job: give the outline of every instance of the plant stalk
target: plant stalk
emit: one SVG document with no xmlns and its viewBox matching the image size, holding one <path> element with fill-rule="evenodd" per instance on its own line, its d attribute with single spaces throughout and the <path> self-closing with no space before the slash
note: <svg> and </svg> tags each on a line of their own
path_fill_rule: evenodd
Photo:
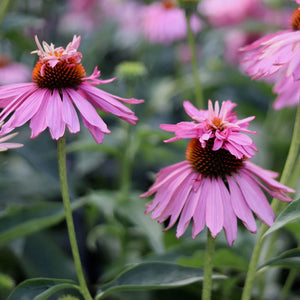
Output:
<svg viewBox="0 0 300 300">
<path fill-rule="evenodd" d="M 77 243 L 72 214 L 68 189 L 67 179 L 66 162 L 65 139 L 65 135 L 57 141 L 58 159 L 59 175 L 60 179 L 62 198 L 64 207 L 67 226 L 68 231 L 69 239 L 71 246 L 73 257 L 76 269 L 78 279 L 81 290 L 85 300 L 92 300 L 92 298 L 87 287 L 83 271 L 80 257 Z"/>
</svg>

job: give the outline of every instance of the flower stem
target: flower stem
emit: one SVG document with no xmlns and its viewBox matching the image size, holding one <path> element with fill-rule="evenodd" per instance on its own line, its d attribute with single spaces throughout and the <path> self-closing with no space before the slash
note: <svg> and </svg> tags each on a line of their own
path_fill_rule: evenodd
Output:
<svg viewBox="0 0 300 300">
<path fill-rule="evenodd" d="M 280 182 L 283 184 L 287 184 L 288 182 L 294 166 L 297 160 L 300 144 L 300 138 L 299 140 L 300 132 L 300 105 L 298 105 L 293 133 L 289 151 L 285 165 L 282 174 Z M 262 247 L 264 243 L 263 238 L 264 233 L 267 231 L 268 227 L 264 224 L 262 224 L 259 235 L 257 239 L 256 244 L 254 248 L 249 266 L 245 284 L 241 300 L 248 300 L 251 298 L 251 294 L 256 274 L 256 271 Z M 278 214 L 278 210 L 280 206 L 280 202 L 274 197 L 271 204 L 273 210 L 276 216 Z"/>
<path fill-rule="evenodd" d="M 65 138 L 65 135 L 59 139 L 57 143 L 58 157 L 58 161 L 59 173 L 61 188 L 62 198 L 65 211 L 66 220 L 71 247 L 74 261 L 81 290 L 85 300 L 93 300 L 88 290 L 84 276 L 80 258 L 76 237 L 73 220 L 69 197 L 67 180 L 66 163 Z"/>
<path fill-rule="evenodd" d="M 120 153 L 121 161 L 121 167 L 120 190 L 120 202 L 124 202 L 124 203 L 128 202 L 129 197 L 130 193 L 131 175 L 132 155 L 132 148 L 131 146 L 133 142 L 131 131 L 131 126 L 130 124 L 126 122 L 123 126 L 124 132 L 124 144 L 122 148 L 121 149 L 122 152 Z M 127 98 L 131 98 L 133 94 L 133 86 L 130 84 L 128 84 Z M 131 108 L 130 106 L 127 107 Z"/>
<path fill-rule="evenodd" d="M 196 49 L 193 31 L 192 32 L 190 21 L 190 15 L 186 13 L 187 29 L 188 29 L 187 36 L 190 51 L 191 57 L 191 61 L 193 73 L 195 89 L 196 99 L 196 104 L 198 109 L 204 109 L 204 100 L 201 82 L 200 80 L 198 66 L 197 60 Z"/>
<path fill-rule="evenodd" d="M 213 267 L 213 258 L 215 247 L 215 240 L 211 235 L 210 231 L 208 229 L 207 232 L 207 241 L 205 254 L 204 271 L 204 279 L 202 293 L 202 300 L 210 300 L 211 298 L 212 275 Z"/>
<path fill-rule="evenodd" d="M 0 12 L 0 25 L 2 24 L 3 20 L 9 5 L 10 0 L 3 0 L 1 1 Z"/>
</svg>

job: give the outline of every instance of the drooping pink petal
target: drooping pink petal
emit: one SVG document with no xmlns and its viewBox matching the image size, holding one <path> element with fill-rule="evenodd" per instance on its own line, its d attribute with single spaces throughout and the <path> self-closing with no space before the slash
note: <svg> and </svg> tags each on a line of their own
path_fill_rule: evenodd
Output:
<svg viewBox="0 0 300 300">
<path fill-rule="evenodd" d="M 223 225 L 227 241 L 228 241 L 229 246 L 233 246 L 232 245 L 237 236 L 237 219 L 235 214 L 233 210 L 232 204 L 230 200 L 230 195 L 223 181 L 223 179 L 219 178 L 217 180 L 220 191 L 222 196 L 221 198 L 223 202 L 224 214 L 224 225 Z"/>
<path fill-rule="evenodd" d="M 66 89 L 66 91 L 79 110 L 83 118 L 91 125 L 96 128 L 99 128 L 102 132 L 107 134 L 111 132 L 107 129 L 107 126 L 96 111 L 94 107 L 85 99 L 78 93 L 74 90 L 70 89 Z"/>
<path fill-rule="evenodd" d="M 193 224 L 192 237 L 194 240 L 196 236 L 204 229 L 206 222 L 206 204 L 207 206 L 206 200 L 206 196 L 208 192 L 208 185 L 204 185 L 202 184 L 198 189 L 192 196 L 198 200 L 197 206 L 194 212 L 193 219 Z"/>
<path fill-rule="evenodd" d="M 206 196 L 206 224 L 209 229 L 210 229 L 211 235 L 215 238 L 220 231 L 221 231 L 224 224 L 224 211 L 221 192 L 217 180 L 214 178 L 206 178 L 204 185 L 208 185 L 208 192 Z"/>
<path fill-rule="evenodd" d="M 48 111 L 48 102 L 51 101 L 51 91 L 47 90 L 46 90 L 39 109 L 36 113 L 31 119 L 30 123 L 31 133 L 31 138 L 35 138 L 42 132 L 47 128 L 47 124 L 46 120 Z"/>
<path fill-rule="evenodd" d="M 104 137 L 104 132 L 97 126 L 95 126 L 92 124 L 82 115 L 82 119 L 85 126 L 89 131 L 93 137 L 95 141 L 99 144 L 101 144 L 103 140 Z M 105 132 L 106 135 L 108 133 L 106 132 Z"/>
<path fill-rule="evenodd" d="M 227 176 L 226 178 L 228 182 L 230 193 L 230 199 L 231 205 L 235 214 L 238 218 L 242 220 L 242 221 L 246 227 L 250 232 L 256 232 L 257 229 L 255 220 L 251 211 L 251 210 L 246 202 L 242 193 L 240 189 L 236 183 L 231 177 L 232 176 Z"/>
<path fill-rule="evenodd" d="M 55 89 L 52 91 L 52 95 L 47 107 L 46 123 L 49 128 L 50 132 L 50 133 L 53 139 L 57 140 L 63 136 L 65 131 L 65 124 L 62 118 L 62 101 L 59 93 L 60 92 Z"/>
<path fill-rule="evenodd" d="M 68 93 L 66 91 L 62 90 L 63 99 L 62 106 L 62 114 L 63 122 L 68 126 L 69 130 L 71 133 L 75 133 L 79 132 L 80 128 L 80 125 L 77 113 L 70 98 L 69 97 Z"/>
<path fill-rule="evenodd" d="M 269 226 L 273 225 L 274 219 L 274 214 L 272 209 L 267 199 L 264 194 L 256 183 L 253 178 L 252 178 L 246 173 L 241 170 L 240 172 L 240 176 L 234 176 L 246 201 L 246 202 L 251 209 L 263 222 Z"/>
</svg>

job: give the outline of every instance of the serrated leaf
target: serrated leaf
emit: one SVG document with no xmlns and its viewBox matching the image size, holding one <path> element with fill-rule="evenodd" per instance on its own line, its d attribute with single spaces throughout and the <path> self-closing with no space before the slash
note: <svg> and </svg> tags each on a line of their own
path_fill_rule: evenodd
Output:
<svg viewBox="0 0 300 300">
<path fill-rule="evenodd" d="M 300 199 L 297 199 L 292 202 L 279 214 L 271 228 L 270 227 L 264 235 L 264 237 L 265 237 L 270 234 L 290 223 L 296 222 L 300 222 Z"/>
<path fill-rule="evenodd" d="M 97 300 L 110 293 L 115 291 L 128 290 L 143 290 L 158 289 L 176 287 L 187 285 L 199 281 L 203 281 L 203 270 L 197 268 L 185 267 L 175 264 L 156 262 L 144 263 L 136 265 L 127 269 L 111 282 L 99 289 L 95 299 Z M 225 276 L 219 275 L 213 275 L 213 279 L 225 279 Z"/>
<path fill-rule="evenodd" d="M 65 215 L 64 210 L 62 203 L 46 202 L 40 203 L 28 206 L 13 206 L 9 207 L 5 213 L 0 217 L 0 246 L 5 244 L 17 238 L 26 236 L 33 233 L 54 225 L 58 223 L 63 220 Z M 84 204 L 84 200 L 79 200 L 72 203 L 72 209 L 76 209 Z"/>
<path fill-rule="evenodd" d="M 68 289 L 72 289 L 79 290 L 79 286 L 74 282 L 70 280 L 51 279 L 41 278 L 35 279 L 30 279 L 23 282 L 16 287 L 9 296 L 8 300 L 45 300 L 55 293 L 60 290 Z"/>
<path fill-rule="evenodd" d="M 269 261 L 263 265 L 258 268 L 260 269 L 266 267 L 276 267 L 291 268 L 295 268 L 299 269 L 300 267 L 300 248 L 296 248 L 284 252 L 278 256 Z"/>
</svg>

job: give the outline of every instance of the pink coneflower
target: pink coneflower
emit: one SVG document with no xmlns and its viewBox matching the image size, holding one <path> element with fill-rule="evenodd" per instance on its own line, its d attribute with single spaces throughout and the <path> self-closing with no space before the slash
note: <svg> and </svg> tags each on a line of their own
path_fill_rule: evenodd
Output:
<svg viewBox="0 0 300 300">
<path fill-rule="evenodd" d="M 199 5 L 199 12 L 207 17 L 211 23 L 215 26 L 224 26 L 233 25 L 239 23 L 243 21 L 250 16 L 257 13 L 257 11 L 261 9 L 261 0 L 238 0 L 240 1 L 232 0 L 222 0 L 222 3 L 218 0 L 202 0 Z"/>
<path fill-rule="evenodd" d="M 23 144 L 18 143 L 14 143 L 6 142 L 6 141 L 11 139 L 17 135 L 19 133 L 13 133 L 5 136 L 1 136 L 0 139 L 0 150 L 1 152 L 5 151 L 9 149 L 19 148 L 23 146 Z"/>
<path fill-rule="evenodd" d="M 170 228 L 178 221 L 176 237 L 182 237 L 192 219 L 192 237 L 195 238 L 207 225 L 213 237 L 217 236 L 223 228 L 229 245 L 232 245 L 237 235 L 237 217 L 241 220 L 250 232 L 256 232 L 256 223 L 252 211 L 267 225 L 272 226 L 274 219 L 274 214 L 265 195 L 261 189 L 265 190 L 271 195 L 283 201 L 289 201 L 293 200 L 285 193 L 294 191 L 274 180 L 279 174 L 263 169 L 250 162 L 248 158 L 253 156 L 256 148 L 251 139 L 244 133 L 255 133 L 246 129 L 254 116 L 239 121 L 232 110 L 236 105 L 228 100 L 223 102 L 220 109 L 217 101 L 214 109 L 210 100 L 208 111 L 198 110 L 189 102 L 183 102 L 186 113 L 196 121 L 190 122 L 182 122 L 175 125 L 161 125 L 162 129 L 174 132 L 176 136 L 166 142 L 185 138 L 190 139 L 186 152 L 186 160 L 160 170 L 152 187 L 140 197 L 147 197 L 155 193 L 154 199 L 147 206 L 146 213 L 152 212 L 151 218 L 163 222 L 170 219 L 166 230 Z"/>
<path fill-rule="evenodd" d="M 299 105 L 300 101 L 300 87 L 299 83 L 300 75 L 300 30 L 300 7 L 296 9 L 291 18 L 291 29 L 266 36 L 241 49 L 242 53 L 242 58 L 241 62 L 242 66 L 253 79 L 270 79 L 276 83 L 272 91 L 278 95 L 274 103 L 274 109 L 280 109 L 284 107 L 290 107 Z"/>
<path fill-rule="evenodd" d="M 113 81 L 115 79 L 104 80 L 96 79 L 101 75 L 96 66 L 92 75 L 87 78 L 84 68 L 80 62 L 82 54 L 77 51 L 80 43 L 80 37 L 74 36 L 73 41 L 69 43 L 65 49 L 62 47 L 55 48 L 53 44 L 48 45 L 45 41 L 42 48 L 36 36 L 36 42 L 39 50 L 31 52 L 38 54 L 39 59 L 32 73 L 32 83 L 22 83 L 0 87 L 0 107 L 4 108 L 0 114 L 0 123 L 9 118 L 2 128 L 0 133 L 3 134 L 10 132 L 15 128 L 21 126 L 30 120 L 31 138 L 35 138 L 48 127 L 53 139 L 57 140 L 64 135 L 66 125 L 71 133 L 77 133 L 80 129 L 80 125 L 76 110 L 80 113 L 83 123 L 88 129 L 97 143 L 101 143 L 105 134 L 111 133 L 98 113 L 96 109 L 111 113 L 132 124 L 136 124 L 137 118 L 132 111 L 119 102 L 135 104 L 143 102 L 143 100 L 130 99 L 126 99 L 115 96 L 95 87 L 97 84 L 105 84 Z"/>
<path fill-rule="evenodd" d="M 22 82 L 29 79 L 30 77 L 30 71 L 28 67 L 20 63 L 12 61 L 10 57 L 8 55 L 2 54 L 4 55 L 0 55 L 0 85 L 4 85 L 9 84 Z"/>
<path fill-rule="evenodd" d="M 183 39 L 187 36 L 187 27 L 184 10 L 176 6 L 175 2 L 171 0 L 164 0 L 159 2 L 155 2 L 149 5 L 144 7 L 141 17 L 142 26 L 142 30 L 145 36 L 150 42 L 154 43 L 169 44 L 175 41 Z M 200 31 L 201 26 L 201 21 L 195 16 L 191 16 L 191 26 L 194 32 Z"/>
</svg>

